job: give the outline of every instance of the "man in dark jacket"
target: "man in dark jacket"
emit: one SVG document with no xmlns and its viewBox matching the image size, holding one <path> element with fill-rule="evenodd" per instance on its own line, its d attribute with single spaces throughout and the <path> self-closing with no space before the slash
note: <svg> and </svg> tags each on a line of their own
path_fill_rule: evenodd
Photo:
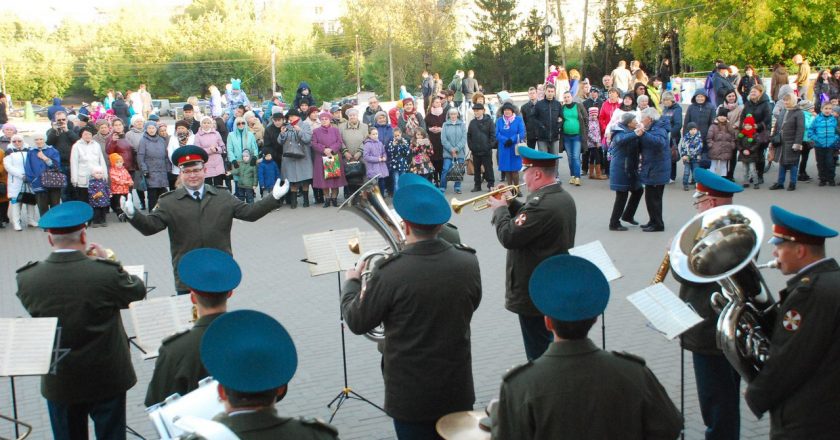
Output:
<svg viewBox="0 0 840 440">
<path fill-rule="evenodd" d="M 439 238 L 441 229 L 451 216 L 451 209 L 439 189 L 431 185 L 415 184 L 400 187 L 394 194 L 394 207 L 403 220 L 406 245 L 401 251 L 379 262 L 364 286 L 360 280 L 361 274 L 366 268 L 364 263 L 346 272 L 342 309 L 348 326 L 355 334 L 364 334 L 383 323 L 386 341 L 383 354 L 383 373 L 385 384 L 385 411 L 393 418 L 397 439 L 436 439 L 435 423 L 442 416 L 453 412 L 471 410 L 475 400 L 471 360 L 470 329 L 471 319 L 482 298 L 481 276 L 475 251 L 462 245 L 453 245 Z"/>
<path fill-rule="evenodd" d="M 47 400 L 54 439 L 88 439 L 88 417 L 92 418 L 98 438 L 126 438 L 126 392 L 137 382 L 120 313 L 129 303 L 143 299 L 147 290 L 139 278 L 125 272 L 119 262 L 107 259 L 106 251 L 98 245 L 88 242 L 85 226 L 94 213 L 87 203 L 72 201 L 55 206 L 40 219 L 39 226 L 47 231 L 53 251 L 44 262 L 32 262 L 17 270 L 17 295 L 25 309 L 34 318 L 56 317 L 62 330 L 59 348 L 69 350 L 66 356 L 58 362 L 56 373 L 43 375 L 41 379 L 41 393 Z"/>
<path fill-rule="evenodd" d="M 430 99 L 434 91 L 434 77 L 428 73 L 430 72 L 424 70 L 421 75 L 423 79 L 421 86 L 421 91 L 423 98 L 424 105 L 423 103 L 424 110 L 426 110 L 430 107 L 431 103 Z"/>
<path fill-rule="evenodd" d="M 200 127 L 200 122 L 194 118 L 194 108 L 192 104 L 187 103 L 183 107 L 183 120 L 189 124 L 189 129 L 193 134 L 197 134 Z"/>
<path fill-rule="evenodd" d="M 53 99 L 53 105 L 48 108 L 47 112 L 48 118 L 51 122 L 55 122 L 55 114 L 60 111 L 66 114 L 67 110 L 62 104 L 61 98 L 55 97 Z"/>
<path fill-rule="evenodd" d="M 525 147 L 518 147 L 523 161 L 522 179 L 528 187 L 529 193 L 524 203 L 504 197 L 487 199 L 493 212 L 492 219 L 498 240 L 507 251 L 506 268 L 505 308 L 518 315 L 527 359 L 532 360 L 540 357 L 552 341 L 552 334 L 544 325 L 543 315 L 534 305 L 529 295 L 528 286 L 531 275 L 537 265 L 550 256 L 567 253 L 574 245 L 576 229 L 576 207 L 573 198 L 557 181 L 557 156 Z"/>
<path fill-rule="evenodd" d="M 669 147 L 673 150 L 678 148 L 682 133 L 683 114 L 681 105 L 677 103 L 674 95 L 671 91 L 667 91 L 662 94 L 661 100 L 662 116 L 663 119 L 667 118 L 669 122 Z M 677 161 L 679 160 L 679 154 L 672 154 L 670 180 L 676 180 Z"/>
<path fill-rule="evenodd" d="M 730 68 L 725 64 L 719 64 L 712 80 L 715 97 L 715 102 L 721 104 L 726 102 L 725 98 L 728 93 L 735 91 L 735 87 L 727 77 Z"/>
<path fill-rule="evenodd" d="M 645 187 L 645 202 L 649 217 L 649 222 L 641 227 L 643 232 L 657 232 L 664 231 L 663 210 L 663 198 L 665 186 L 669 183 L 670 177 L 671 159 L 668 128 L 670 121 L 661 119 L 658 111 L 651 106 L 641 112 L 641 119 L 644 126 L 644 130 L 639 143 L 641 159 L 641 166 L 639 174 L 639 180 Z"/>
<path fill-rule="evenodd" d="M 376 114 L 380 111 L 384 111 L 381 106 L 377 97 L 375 95 L 370 97 L 368 101 L 368 105 L 362 117 L 362 122 L 368 126 L 368 127 L 372 127 L 375 122 L 375 118 Z"/>
<path fill-rule="evenodd" d="M 717 283 L 701 283 L 685 280 L 673 271 L 674 277 L 680 284 L 679 295 L 680 299 L 687 303 L 703 318 L 702 322 L 680 335 L 681 348 L 692 352 L 694 373 L 703 422 L 706 427 L 706 438 L 737 439 L 740 434 L 740 377 L 717 346 L 716 325 L 719 314 L 712 308 L 710 300 L 712 294 L 721 290 Z M 706 169 L 699 168 L 695 170 L 696 188 L 694 195 L 694 205 L 698 212 L 703 212 L 716 207 L 733 204 L 733 194 L 743 192 L 743 187 L 720 176 Z"/>
<path fill-rule="evenodd" d="M 520 111 L 524 123 L 526 128 L 526 140 L 528 147 L 535 148 L 537 143 L 537 137 L 538 127 L 534 117 L 535 108 L 537 101 L 537 91 L 535 87 L 530 87 L 528 91 L 528 96 L 529 100 L 521 106 Z"/>
<path fill-rule="evenodd" d="M 534 120 L 537 126 L 537 148 L 542 151 L 557 155 L 559 153 L 560 141 L 560 127 L 562 115 L 562 106 L 555 95 L 556 89 L 554 85 L 550 84 L 545 86 L 545 98 L 536 103 L 534 113 Z"/>
<path fill-rule="evenodd" d="M 121 92 L 117 92 L 115 100 L 112 104 L 112 108 L 115 116 L 123 121 L 124 126 L 129 127 L 130 123 L 129 107 L 124 98 Z"/>
<path fill-rule="evenodd" d="M 469 125 L 467 135 L 467 144 L 472 154 L 474 169 L 474 186 L 471 192 L 477 192 L 481 191 L 482 178 L 482 166 L 484 170 L 483 175 L 488 185 L 488 190 L 491 190 L 494 184 L 494 175 L 492 155 L 492 150 L 496 148 L 497 141 L 495 135 L 495 124 L 493 120 L 490 116 L 485 114 L 484 104 L 477 103 L 472 106 L 474 114 L 474 118 Z"/>
<path fill-rule="evenodd" d="M 264 134 L 263 145 L 261 151 L 261 155 L 271 154 L 272 157 L 279 171 L 282 159 L 282 146 L 279 141 L 278 138 L 281 133 L 281 129 L 286 123 L 285 117 L 281 112 L 277 112 L 271 115 L 271 123 L 266 126 Z"/>
<path fill-rule="evenodd" d="M 62 191 L 62 201 L 67 201 L 73 198 L 71 194 L 72 190 L 70 184 L 70 156 L 73 144 L 79 140 L 79 136 L 68 121 L 68 115 L 63 111 L 58 111 L 54 116 L 55 120 L 46 134 L 46 143 L 58 150 L 60 157 L 61 172 L 67 176 L 66 180 L 68 184 Z"/>
<path fill-rule="evenodd" d="M 754 414 L 760 417 L 764 412 L 770 411 L 770 438 L 774 440 L 791 439 L 827 440 L 840 438 L 840 376 L 836 373 L 840 365 L 840 302 L 837 287 L 840 282 L 840 268 L 834 258 L 826 257 L 825 240 L 837 236 L 838 232 L 813 220 L 773 206 L 772 210 L 774 255 L 782 274 L 792 276 L 779 294 L 780 300 L 770 342 L 770 356 L 762 369 L 746 389 L 745 401 Z"/>
<path fill-rule="evenodd" d="M 293 108 L 300 110 L 301 103 L 306 102 L 310 108 L 316 106 L 316 102 L 311 90 L 307 82 L 304 81 L 299 84 L 293 104 Z"/>
</svg>

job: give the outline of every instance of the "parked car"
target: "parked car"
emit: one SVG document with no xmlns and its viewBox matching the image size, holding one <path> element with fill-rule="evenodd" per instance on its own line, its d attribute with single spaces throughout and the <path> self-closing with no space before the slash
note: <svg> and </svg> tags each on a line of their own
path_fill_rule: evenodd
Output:
<svg viewBox="0 0 840 440">
<path fill-rule="evenodd" d="M 152 99 L 152 113 L 161 116 L 172 116 L 170 103 L 168 99 Z"/>
<path fill-rule="evenodd" d="M 36 116 L 43 117 L 47 117 L 48 107 L 40 106 L 42 105 L 32 104 L 32 109 Z M 25 117 L 25 107 L 20 107 L 18 108 L 11 108 L 7 111 L 10 117 Z"/>
</svg>

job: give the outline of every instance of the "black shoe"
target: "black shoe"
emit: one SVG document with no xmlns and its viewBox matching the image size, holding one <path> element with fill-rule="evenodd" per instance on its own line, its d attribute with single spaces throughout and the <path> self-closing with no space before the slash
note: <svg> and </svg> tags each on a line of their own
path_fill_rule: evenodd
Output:
<svg viewBox="0 0 840 440">
<path fill-rule="evenodd" d="M 833 187 L 836 185 L 834 180 L 829 180 L 828 182 L 828 186 Z"/>
<path fill-rule="evenodd" d="M 760 184 L 764 184 L 764 180 L 763 177 L 759 177 L 757 183 Z"/>
<path fill-rule="evenodd" d="M 609 228 L 610 231 L 627 231 L 628 229 L 628 228 L 623 226 L 619 224 L 620 225 L 610 225 Z"/>
<path fill-rule="evenodd" d="M 488 185 L 488 191 L 493 191 L 494 187 L 494 182 L 489 182 Z"/>
<path fill-rule="evenodd" d="M 792 191 L 796 190 L 796 185 L 792 184 L 789 184 L 788 188 L 787 186 L 787 191 Z"/>
<path fill-rule="evenodd" d="M 644 224 L 640 225 L 640 228 L 644 229 L 649 228 L 653 226 L 651 222 Z"/>
<path fill-rule="evenodd" d="M 329 208 L 330 206 L 330 199 L 326 198 L 324 200 L 323 208 Z"/>
<path fill-rule="evenodd" d="M 621 221 L 623 221 L 632 225 L 637 226 L 640 224 L 632 218 L 631 219 L 621 218 Z"/>
<path fill-rule="evenodd" d="M 333 198 L 332 200 L 331 198 L 331 203 L 333 207 L 338 207 L 337 198 Z"/>
<path fill-rule="evenodd" d="M 482 191 L 481 187 L 480 186 L 476 186 L 471 189 L 471 192 L 478 192 Z"/>
<path fill-rule="evenodd" d="M 827 182 L 825 181 L 820 181 L 818 185 L 819 187 L 823 187 L 827 185 Z"/>
<path fill-rule="evenodd" d="M 649 226 L 651 227 L 642 228 L 642 231 L 645 232 L 659 232 L 664 231 L 664 227 L 660 226 Z"/>
<path fill-rule="evenodd" d="M 785 187 L 781 184 L 777 183 L 775 183 L 767 189 L 772 190 L 777 190 L 782 189 Z"/>
<path fill-rule="evenodd" d="M 290 208 L 292 209 L 296 209 L 298 204 L 297 196 L 296 195 L 292 197 L 291 197 L 289 201 Z"/>
<path fill-rule="evenodd" d="M 810 175 L 802 173 L 804 174 L 800 174 L 797 178 L 797 180 L 803 182 L 809 181 L 811 180 Z"/>
<path fill-rule="evenodd" d="M 754 190 L 755 189 L 759 189 L 760 187 L 758 183 L 757 183 L 753 185 Z"/>
<path fill-rule="evenodd" d="M 308 192 L 303 192 L 302 202 L 302 206 L 303 208 L 307 208 L 310 206 L 310 202 L 308 194 Z"/>
</svg>

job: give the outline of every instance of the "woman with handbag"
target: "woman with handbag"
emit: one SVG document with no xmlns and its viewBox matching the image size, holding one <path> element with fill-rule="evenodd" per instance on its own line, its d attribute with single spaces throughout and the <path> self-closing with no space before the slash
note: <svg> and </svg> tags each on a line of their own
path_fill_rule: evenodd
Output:
<svg viewBox="0 0 840 440">
<path fill-rule="evenodd" d="M 464 164 L 466 151 L 467 139 L 467 134 L 464 122 L 460 117 L 460 114 L 457 108 L 453 107 L 448 110 L 448 120 L 444 123 L 441 135 L 441 139 L 443 146 L 443 168 L 441 174 L 441 178 L 440 189 L 445 192 L 448 184 L 448 180 L 454 180 L 454 190 L 456 194 L 461 194 L 461 187 L 465 168 Z M 460 174 L 458 180 L 450 179 L 449 173 L 454 168 L 458 168 L 455 173 Z"/>
<path fill-rule="evenodd" d="M 506 102 L 501 109 L 501 114 L 496 121 L 496 138 L 499 146 L 498 161 L 499 170 L 504 173 L 507 183 L 513 185 L 519 185 L 519 171 L 522 167 L 522 163 L 521 159 L 516 151 L 517 145 L 526 138 L 526 131 L 524 123 L 516 107 L 511 102 Z"/>
<path fill-rule="evenodd" d="M 11 145 L 3 161 L 5 169 L 8 174 L 7 192 L 11 205 L 10 209 L 11 213 L 11 222 L 15 231 L 21 231 L 22 227 L 21 218 L 22 214 L 26 215 L 28 225 L 32 227 L 37 227 L 39 216 L 33 207 L 27 207 L 27 205 L 34 205 L 34 194 L 31 189 L 25 173 L 25 164 L 28 154 L 28 149 L 25 147 L 23 138 L 20 134 L 16 134 L 11 137 Z"/>
<path fill-rule="evenodd" d="M 345 198 L 349 196 L 364 184 L 366 175 L 365 163 L 362 159 L 363 153 L 364 155 L 362 146 L 369 133 L 369 126 L 360 121 L 358 110 L 354 108 L 351 108 L 346 110 L 347 120 L 339 125 L 339 130 L 341 135 L 342 145 L 341 152 L 345 160 L 345 176 L 347 180 L 347 185 L 345 194 Z"/>
<path fill-rule="evenodd" d="M 312 132 L 307 123 L 302 125 L 300 115 L 296 109 L 290 109 L 286 116 L 288 122 L 281 127 L 278 141 L 282 155 L 282 159 L 280 167 L 281 176 L 290 182 L 291 207 L 296 208 L 298 190 L 302 193 L 303 207 L 310 207 L 309 192 L 309 187 L 312 182 L 313 174 L 313 165 L 311 148 L 308 147 L 312 137 Z"/>
<path fill-rule="evenodd" d="M 169 183 L 167 174 L 171 169 L 171 162 L 167 154 L 167 146 L 168 142 L 158 134 L 158 126 L 152 121 L 146 123 L 144 136 L 140 142 L 137 156 L 139 165 L 143 173 L 148 192 L 148 210 L 151 211 L 155 208 L 158 199 L 160 195 L 167 191 Z"/>
<path fill-rule="evenodd" d="M 344 172 L 344 158 L 340 153 L 342 146 L 342 138 L 339 129 L 332 125 L 332 116 L 330 112 L 325 111 L 319 114 L 320 126 L 313 129 L 312 139 L 313 159 L 313 186 L 324 191 L 324 208 L 331 206 L 337 207 L 338 189 L 348 185 Z"/>
<path fill-rule="evenodd" d="M 42 217 L 50 209 L 60 203 L 61 189 L 66 186 L 66 176 L 61 172 L 60 163 L 60 153 L 53 147 L 46 145 L 44 135 L 39 133 L 33 136 L 35 146 L 29 150 L 25 164 L 25 173 L 35 193 L 39 213 Z"/>
</svg>

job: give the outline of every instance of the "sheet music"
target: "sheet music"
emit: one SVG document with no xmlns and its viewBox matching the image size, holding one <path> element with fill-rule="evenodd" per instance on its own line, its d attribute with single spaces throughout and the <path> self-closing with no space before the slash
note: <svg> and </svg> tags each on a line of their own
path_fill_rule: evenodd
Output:
<svg viewBox="0 0 840 440">
<path fill-rule="evenodd" d="M 363 253 L 373 250 L 382 250 L 386 248 L 390 248 L 389 244 L 382 235 L 374 231 L 363 231 L 359 233 L 360 247 L 360 252 Z"/>
<path fill-rule="evenodd" d="M 606 250 L 600 241 L 597 240 L 592 242 L 570 249 L 569 254 L 583 258 L 595 264 L 602 272 L 609 282 L 622 277 L 622 275 L 613 263 Z"/>
<path fill-rule="evenodd" d="M 668 339 L 673 339 L 702 321 L 702 318 L 676 295 L 662 283 L 657 283 L 631 295 L 626 298 L 648 319 L 655 328 L 664 333 Z"/>
<path fill-rule="evenodd" d="M 315 276 L 351 269 L 355 266 L 359 256 L 351 252 L 348 246 L 350 240 L 359 237 L 359 230 L 355 228 L 303 235 L 304 244 L 308 260 L 318 264 L 308 264 L 310 275 Z"/>
<path fill-rule="evenodd" d="M 124 271 L 131 275 L 136 276 L 145 282 L 145 265 L 124 265 L 123 267 Z"/>
<path fill-rule="evenodd" d="M 10 376 L 43 375 L 49 372 L 52 359 L 58 321 L 58 318 L 0 318 L 0 376 Z"/>
<path fill-rule="evenodd" d="M 192 327 L 192 304 L 189 295 L 179 295 L 132 302 L 129 306 L 129 311 L 136 337 L 137 344 L 147 353 L 143 354 L 144 359 L 157 357 L 159 348 L 163 339 L 169 336 Z"/>
</svg>

